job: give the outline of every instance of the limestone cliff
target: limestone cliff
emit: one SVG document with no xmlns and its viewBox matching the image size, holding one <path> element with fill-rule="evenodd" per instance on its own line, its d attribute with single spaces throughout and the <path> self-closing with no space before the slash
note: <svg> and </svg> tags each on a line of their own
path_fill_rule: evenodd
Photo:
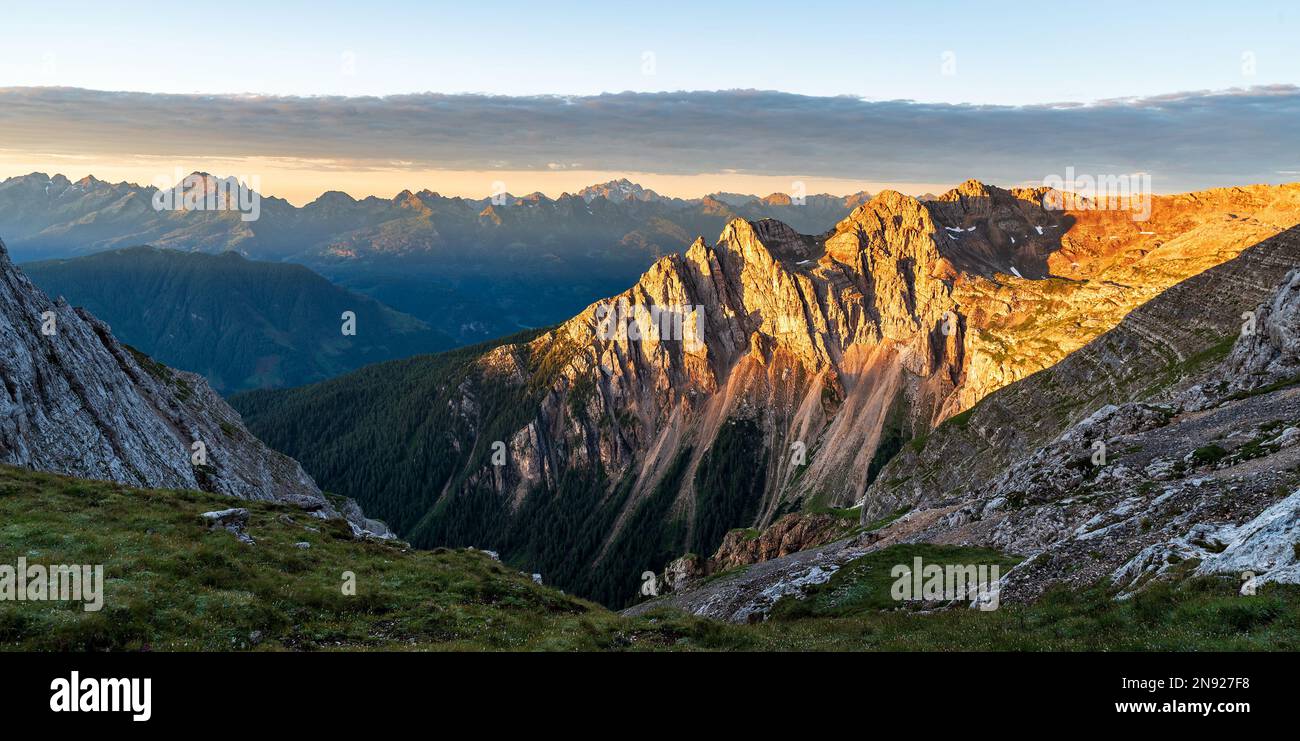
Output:
<svg viewBox="0 0 1300 741">
<path fill-rule="evenodd" d="M 1300 186 L 1258 187 L 1154 199 L 1150 221 L 1134 224 L 1130 215 L 1101 211 L 1056 211 L 1043 207 L 1045 190 L 1007 191 L 972 181 L 925 203 L 888 190 L 862 205 L 828 234 L 804 237 L 775 221 L 733 221 L 713 245 L 698 239 L 684 255 L 663 258 L 629 291 L 598 304 L 526 347 L 503 348 L 490 359 L 527 373 L 528 357 L 546 357 L 551 376 L 527 378 L 547 391 L 538 416 L 511 441 L 511 461 L 493 480 L 517 502 L 536 484 L 557 481 L 561 469 L 598 460 L 607 470 L 634 475 L 637 494 L 649 491 L 679 454 L 690 449 L 676 510 L 691 521 L 694 476 L 723 425 L 738 418 L 756 422 L 767 463 L 761 506 L 753 524 L 765 524 L 801 501 L 848 505 L 860 499 L 887 456 L 995 390 L 1052 365 L 1107 330 L 1148 299 L 1300 220 Z M 686 339 L 649 332 L 602 332 L 602 319 L 619 315 L 620 307 L 700 308 L 687 317 Z"/>
<path fill-rule="evenodd" d="M 1023 559 L 1000 579 L 1001 601 L 1032 601 L 1056 586 L 1081 590 L 1104 584 L 1121 600 L 1157 581 L 1199 576 L 1223 579 L 1248 595 L 1270 583 L 1300 584 L 1300 430 L 1300 343 L 1295 342 L 1296 312 L 1300 303 L 1300 226 L 1252 247 L 1237 258 L 1183 282 L 1131 313 L 1120 325 L 1050 369 L 995 392 L 964 419 L 940 426 L 923 447 L 898 456 L 866 494 L 864 515 L 902 505 L 911 511 L 881 528 L 693 583 L 628 611 L 637 614 L 666 604 L 695 613 L 742 622 L 762 618 L 780 597 L 800 595 L 860 557 L 898 544 L 923 543 L 986 547 Z M 1257 319 L 1242 325 L 1243 314 Z"/>
</svg>

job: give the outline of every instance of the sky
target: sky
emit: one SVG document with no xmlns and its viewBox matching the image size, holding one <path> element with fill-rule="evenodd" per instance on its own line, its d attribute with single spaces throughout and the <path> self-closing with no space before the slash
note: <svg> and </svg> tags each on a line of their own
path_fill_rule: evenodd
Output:
<svg viewBox="0 0 1300 741">
<path fill-rule="evenodd" d="M 280 2 L 174 3 L 111 8 L 109 3 L 43 2 L 5 8 L 0 34 L 0 177 L 41 169 L 142 182 L 181 166 L 234 175 L 255 171 L 274 193 L 301 202 L 326 189 L 390 195 L 405 187 L 480 196 L 502 181 L 513 192 L 571 190 L 607 176 L 630 176 L 673 195 L 697 195 L 714 190 L 785 191 L 797 179 L 811 189 L 844 192 L 886 183 L 919 192 L 967 178 L 1029 181 L 1068 166 L 1147 170 L 1167 190 L 1286 177 L 1300 165 L 1221 150 L 1213 163 L 1185 159 L 1208 156 L 1211 136 L 1237 148 L 1293 145 L 1285 132 L 1225 130 L 1222 116 L 1244 115 L 1242 89 L 1270 92 L 1251 97 L 1250 110 L 1285 127 L 1295 100 L 1278 92 L 1300 82 L 1300 5 L 1290 2 L 905 3 L 841 2 L 415 2 Z M 1005 165 L 996 173 L 963 172 L 954 147 L 978 145 L 962 132 L 987 133 L 1014 126 L 990 145 Z M 789 96 L 757 98 L 779 108 L 738 107 L 761 121 L 737 120 L 729 109 L 735 90 L 778 91 Z M 1160 145 L 1152 129 L 1173 123 L 1179 137 L 1144 159 L 1119 139 Z M 747 146 L 723 141 L 724 126 L 759 138 Z M 1087 146 L 1078 154 L 1050 128 L 1060 125 Z M 474 131 L 456 132 L 450 126 L 478 127 L 507 142 L 495 148 Z M 568 111 L 543 104 L 542 95 L 579 100 Z M 347 122 L 349 105 L 374 119 L 370 126 Z M 712 98 L 682 99 L 680 91 L 716 92 Z M 684 144 L 691 137 L 711 142 L 704 153 Z M 1153 113 L 1155 102 L 1173 99 L 1182 105 Z M 909 128 L 950 139 L 918 141 Z M 621 153 L 609 127 L 626 131 Z M 373 150 L 344 139 L 368 136 Z M 576 133 L 594 140 L 588 156 Z M 1015 152 L 1028 136 L 1032 156 Z M 620 92 L 611 106 L 591 103 Z M 913 147 L 906 157 L 889 140 Z M 116 100 L 87 91 L 125 93 Z"/>
</svg>

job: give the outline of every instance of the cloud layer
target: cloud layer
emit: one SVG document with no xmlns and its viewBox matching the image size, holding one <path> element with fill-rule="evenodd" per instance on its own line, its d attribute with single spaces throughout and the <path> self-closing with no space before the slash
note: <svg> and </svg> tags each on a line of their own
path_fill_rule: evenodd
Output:
<svg viewBox="0 0 1300 741">
<path fill-rule="evenodd" d="M 689 175 L 704 173 L 772 174 L 908 182 L 954 182 L 970 177 L 1007 184 L 1033 182 L 1071 167 L 1080 173 L 1109 174 L 1150 172 L 1158 191 L 1185 190 L 1222 185 L 1293 180 L 1300 169 L 1300 86 L 1275 86 L 1074 104 L 1009 107 L 812 97 L 765 91 L 625 93 L 585 97 L 516 97 L 425 94 L 373 98 L 165 95 L 58 88 L 0 88 L 0 147 L 11 151 L 112 160 L 131 157 L 283 158 L 320 161 L 347 168 L 550 171 L 573 169 Z"/>
</svg>

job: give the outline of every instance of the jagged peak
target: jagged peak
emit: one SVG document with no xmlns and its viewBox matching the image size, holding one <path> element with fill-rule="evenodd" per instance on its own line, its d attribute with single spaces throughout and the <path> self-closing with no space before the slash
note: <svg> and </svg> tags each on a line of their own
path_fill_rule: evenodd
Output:
<svg viewBox="0 0 1300 741">
<path fill-rule="evenodd" d="M 525 204 L 551 203 L 553 201 L 543 193 L 539 191 L 536 191 L 518 198 L 514 202 L 516 205 Z"/>
<path fill-rule="evenodd" d="M 765 219 L 757 221 L 751 221 L 737 217 L 728 221 L 724 227 L 718 239 L 719 244 L 726 242 L 762 242 L 764 232 L 772 231 L 772 227 L 765 222 L 781 223 L 771 219 Z"/>
<path fill-rule="evenodd" d="M 220 177 L 203 171 L 194 171 L 174 184 L 167 190 L 179 194 L 201 193 L 205 194 L 225 188 L 249 187 L 237 177 L 233 176 Z M 122 183 L 118 186 L 134 187 L 126 183 Z"/>
<path fill-rule="evenodd" d="M 682 254 L 685 261 L 693 264 L 700 265 L 707 262 L 710 251 L 709 245 L 702 236 L 698 236 Z"/>
<path fill-rule="evenodd" d="M 870 199 L 856 208 L 832 230 L 837 233 L 855 229 L 865 224 L 877 224 L 886 217 L 902 216 L 905 221 L 918 221 L 933 228 L 929 212 L 919 200 L 895 190 L 887 189 L 880 192 Z"/>
<path fill-rule="evenodd" d="M 781 220 L 770 218 L 765 218 L 756 221 L 748 222 L 751 228 L 760 238 L 765 240 L 776 239 L 784 241 L 794 239 L 799 239 L 803 238 L 796 230 Z"/>
<path fill-rule="evenodd" d="M 405 208 L 420 211 L 427 211 L 428 207 L 420 197 L 409 190 L 403 190 L 392 199 L 392 203 L 399 208 Z"/>
<path fill-rule="evenodd" d="M 201 184 L 205 186 L 222 179 L 204 171 L 194 171 L 185 177 L 177 184 L 179 187 L 196 186 Z"/>
<path fill-rule="evenodd" d="M 588 202 L 601 197 L 611 200 L 627 200 L 650 201 L 658 200 L 660 197 L 655 191 L 645 188 L 639 184 L 624 177 L 583 187 L 577 195 Z"/>
<path fill-rule="evenodd" d="M 867 191 L 859 191 L 859 192 L 846 196 L 843 199 L 845 205 L 851 209 L 854 209 L 863 204 L 870 201 L 875 196 Z"/>
<path fill-rule="evenodd" d="M 36 171 L 23 175 L 17 175 L 6 178 L 3 182 L 9 182 L 13 181 L 18 182 L 32 181 L 45 182 L 51 182 L 51 176 L 43 172 Z"/>
<path fill-rule="evenodd" d="M 976 179 L 968 179 L 958 186 L 931 200 L 939 202 L 963 202 L 967 199 L 986 199 L 998 201 L 1009 199 L 1015 199 L 1034 200 L 1031 198 L 1025 198 L 1024 194 L 1032 192 L 1027 189 L 1016 189 L 1010 190 L 987 184 Z"/>
<path fill-rule="evenodd" d="M 893 189 L 884 189 L 867 201 L 864 206 L 873 204 L 894 208 L 915 203 L 919 203 L 916 199 Z"/>
<path fill-rule="evenodd" d="M 812 238 L 800 234 L 790 226 L 779 220 L 770 218 L 753 221 L 737 218 L 729 221 L 719 238 L 717 248 L 747 263 L 754 262 L 766 264 L 783 261 L 808 259 L 813 253 Z"/>
<path fill-rule="evenodd" d="M 941 199 L 951 200 L 955 197 L 959 196 L 978 197 L 992 195 L 991 187 L 976 179 L 971 178 L 964 181 L 955 188 L 944 194 Z"/>
</svg>

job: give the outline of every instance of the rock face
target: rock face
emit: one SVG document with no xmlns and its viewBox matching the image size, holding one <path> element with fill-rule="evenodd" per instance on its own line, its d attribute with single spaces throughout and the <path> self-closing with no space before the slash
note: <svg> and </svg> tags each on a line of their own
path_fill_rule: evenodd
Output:
<svg viewBox="0 0 1300 741">
<path fill-rule="evenodd" d="M 716 553 L 708 558 L 689 553 L 666 564 L 660 582 L 668 593 L 690 592 L 702 579 L 824 546 L 844 537 L 856 528 L 846 519 L 826 514 L 792 513 L 780 518 L 765 530 L 743 529 L 732 530 L 725 535 Z"/>
<path fill-rule="evenodd" d="M 635 616 L 666 606 L 696 615 L 739 623 L 757 622 L 763 620 L 774 605 L 783 598 L 801 596 L 808 587 L 826 582 L 848 561 L 866 553 L 864 548 L 842 542 L 801 551 L 768 561 L 759 562 L 706 582 L 685 582 L 680 588 L 625 609 L 624 614 Z"/>
<path fill-rule="evenodd" d="M 709 561 L 709 572 L 722 571 L 778 558 L 827 544 L 845 535 L 850 528 L 844 519 L 824 514 L 791 513 L 780 518 L 760 532 L 749 530 L 735 530 L 728 532 L 717 551 Z"/>
<path fill-rule="evenodd" d="M 367 517 L 355 500 L 349 498 L 344 500 L 339 508 L 341 515 L 348 522 L 355 536 L 370 536 L 386 540 L 393 540 L 397 537 L 385 523 L 379 520 Z"/>
<path fill-rule="evenodd" d="M 662 583 L 668 591 L 677 591 L 685 589 L 694 581 L 708 574 L 705 562 L 694 554 L 688 554 L 672 561 L 665 568 Z"/>
<path fill-rule="evenodd" d="M 777 221 L 731 222 L 713 246 L 698 239 L 684 255 L 661 259 L 630 291 L 598 304 L 526 348 L 500 349 L 490 362 L 523 370 L 539 354 L 553 361 L 554 377 L 529 377 L 549 389 L 537 418 L 514 438 L 509 464 L 493 478 L 500 492 L 518 502 L 537 484 L 556 485 L 565 468 L 597 460 L 605 470 L 635 476 L 632 503 L 639 503 L 682 455 L 686 472 L 674 510 L 689 518 L 697 505 L 694 479 L 721 430 L 736 418 L 754 422 L 768 464 L 755 520 L 728 525 L 767 525 L 799 502 L 820 501 L 843 506 L 861 500 L 883 460 L 906 441 L 916 439 L 997 389 L 1052 365 L 1115 325 L 1132 309 L 1187 277 L 1236 257 L 1242 250 L 1278 232 L 1277 221 L 1300 222 L 1300 187 L 1259 188 L 1156 199 L 1150 223 L 1137 225 L 1107 212 L 1062 212 L 1043 208 L 1044 190 L 1005 191 L 972 181 L 927 203 L 887 191 L 870 200 L 824 236 L 802 236 Z M 686 319 L 687 340 L 639 332 L 602 333 L 602 320 L 635 307 L 701 307 Z M 801 465 L 795 450 L 813 451 Z"/>
<path fill-rule="evenodd" d="M 526 348 L 504 348 L 491 358 L 492 365 L 526 369 L 528 357 L 547 357 L 556 377 L 528 379 L 549 389 L 537 420 L 527 428 L 527 443 L 517 434 L 509 466 L 497 482 L 515 500 L 540 482 L 556 482 L 563 467 L 596 460 L 608 471 L 636 472 L 635 499 L 654 486 L 678 455 L 687 456 L 684 480 L 691 481 L 723 426 L 737 419 L 752 423 L 762 437 L 754 446 L 769 453 L 757 521 L 772 521 L 783 505 L 822 496 L 830 503 L 850 503 L 864 491 L 872 472 L 871 462 L 885 435 L 909 440 L 960 406 L 954 393 L 966 370 L 971 342 L 957 287 L 960 278 L 987 280 L 972 272 L 1051 250 L 1049 233 L 1064 226 L 1061 218 L 1041 207 L 1034 192 L 1008 192 L 971 182 L 932 207 L 894 192 L 881 193 L 824 236 L 809 238 L 776 221 L 732 221 L 712 247 L 700 238 L 684 255 L 661 259 L 630 291 L 597 304 Z M 655 308 L 685 316 L 681 336 L 667 336 L 622 319 Z M 789 453 L 796 448 L 817 451 L 803 463 Z M 1023 234 L 1025 242 L 1011 252 L 1009 233 Z M 1034 260 L 1025 258 L 1025 273 L 1035 273 Z M 611 333 L 609 316 L 620 321 Z"/>
<path fill-rule="evenodd" d="M 1288 275 L 1276 293 L 1253 312 L 1246 314 L 1242 340 L 1237 343 L 1225 366 L 1221 379 L 1234 391 L 1252 390 L 1264 385 L 1300 376 L 1300 270 L 1295 270 Z"/>
<path fill-rule="evenodd" d="M 868 493 L 867 509 L 912 505 L 912 512 L 881 530 L 780 558 L 669 596 L 663 601 L 699 614 L 740 621 L 764 615 L 773 603 L 768 594 L 798 595 L 807 580 L 871 551 L 899 543 L 920 542 L 990 548 L 1025 559 L 1003 577 L 999 595 L 1003 601 L 1032 601 L 1054 586 L 1114 585 L 1122 599 L 1155 580 L 1198 575 L 1224 576 L 1250 590 L 1271 583 L 1300 583 L 1300 380 L 1286 373 L 1300 357 L 1285 333 L 1245 332 L 1207 357 L 1194 346 L 1181 351 L 1210 360 L 1207 364 L 1189 364 L 1178 354 L 1166 354 L 1158 366 L 1127 336 L 1159 317 L 1177 317 L 1193 325 L 1219 313 L 1226 331 L 1235 331 L 1244 307 L 1262 302 L 1272 316 L 1287 316 L 1300 304 L 1293 284 L 1300 259 L 1300 231 L 1297 227 L 1155 299 L 1107 334 L 1052 369 L 1059 375 L 1098 366 L 1099 357 L 1126 348 L 1142 383 L 1130 385 L 1122 375 L 1108 379 L 1108 403 L 1089 408 L 1094 397 L 1077 395 L 1079 384 L 1050 384 L 1032 377 L 993 394 L 964 425 L 946 425 L 934 433 L 926 447 L 966 444 L 967 456 L 982 462 L 950 476 L 926 467 L 926 454 L 892 464 Z M 1048 409 L 1079 405 L 1077 421 L 1049 417 L 1002 422 L 999 407 Z M 1259 357 L 1283 376 L 1253 375 L 1243 382 L 1242 364 Z M 1146 344 L 1168 353 L 1167 337 L 1146 334 Z M 1010 446 L 1007 453 L 995 453 L 979 445 L 986 438 Z M 1232 291 L 1213 293 L 1211 285 L 1232 286 Z M 1275 282 L 1273 291 L 1255 287 L 1263 281 Z"/>
<path fill-rule="evenodd" d="M 1007 575 L 1002 591 L 1003 599 L 1032 599 L 1054 583 L 1084 586 L 1106 580 L 1131 593 L 1153 578 L 1186 573 L 1216 574 L 1253 572 L 1259 584 L 1295 580 L 1296 495 L 1287 496 L 1300 485 L 1300 431 L 1300 388 L 1264 376 L 1247 383 L 1249 393 L 1239 391 L 1243 359 L 1267 357 L 1269 367 L 1290 368 L 1300 357 L 1283 335 L 1247 332 L 1213 364 L 1174 381 L 1169 388 L 1146 388 L 1132 395 L 1145 399 L 1103 406 L 986 483 L 945 493 L 961 501 L 913 539 L 947 543 L 979 544 L 1029 558 Z M 1300 263 L 1300 229 L 1294 229 L 1262 246 L 1261 255 L 1246 255 L 1199 278 L 1196 283 L 1225 282 L 1242 288 L 1247 272 L 1257 279 L 1282 278 L 1263 303 L 1280 316 L 1295 310 L 1300 300 L 1294 288 L 1295 274 L 1259 258 L 1287 256 L 1292 265 Z M 1152 304 L 1153 311 L 1167 304 L 1187 308 L 1186 292 L 1172 290 Z M 1059 399 L 1037 387 L 1039 405 L 1059 404 Z M 1241 313 L 1230 304 L 1219 308 L 1233 325 Z M 1115 333 L 1143 320 L 1133 315 Z"/>
<path fill-rule="evenodd" d="M 1238 256 L 1169 288 L 1157 298 L 1129 313 L 1117 327 L 1085 344 L 1056 365 L 991 394 L 971 410 L 933 431 L 921 445 L 908 446 L 885 468 L 864 499 L 863 518 L 871 519 L 907 506 L 923 506 L 967 497 L 1104 407 L 1130 401 L 1177 402 L 1178 408 L 1205 409 L 1219 403 L 1242 383 L 1262 383 L 1265 375 L 1248 382 L 1239 367 L 1247 356 L 1266 358 L 1284 368 L 1286 364 L 1262 330 L 1244 337 L 1242 315 L 1272 303 L 1281 285 L 1300 262 L 1300 229 L 1293 228 L 1241 252 Z"/>
<path fill-rule="evenodd" d="M 1296 548 L 1300 540 L 1300 490 L 1242 525 L 1225 528 L 1218 533 L 1223 550 L 1206 552 L 1197 571 L 1201 574 L 1228 574 L 1238 577 L 1246 573 L 1253 586 L 1271 583 L 1300 584 L 1300 549 Z"/>
<path fill-rule="evenodd" d="M 0 462 L 84 478 L 113 481 L 142 487 L 191 489 L 222 493 L 245 499 L 291 503 L 328 516 L 341 516 L 295 460 L 267 448 L 244 428 L 239 417 L 199 376 L 172 370 L 116 342 L 107 326 L 82 310 L 49 299 L 14 265 L 0 242 L 0 341 L 5 349 L 0 358 Z"/>
</svg>

